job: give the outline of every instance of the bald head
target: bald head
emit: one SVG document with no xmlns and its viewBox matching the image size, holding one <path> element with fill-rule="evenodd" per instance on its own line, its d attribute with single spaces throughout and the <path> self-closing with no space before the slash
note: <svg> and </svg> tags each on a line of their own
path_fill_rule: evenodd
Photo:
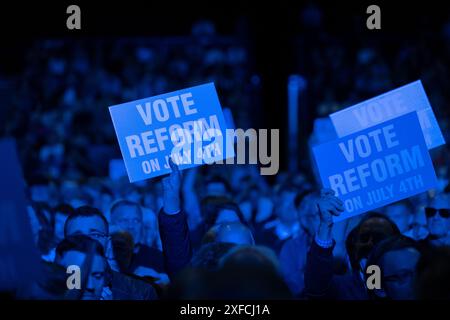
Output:
<svg viewBox="0 0 450 320">
<path fill-rule="evenodd" d="M 249 228 L 244 225 L 240 223 L 225 223 L 218 226 L 216 232 L 216 242 L 232 243 L 242 245 L 244 244 L 249 245 L 254 245 L 255 243 L 253 236 Z"/>
</svg>

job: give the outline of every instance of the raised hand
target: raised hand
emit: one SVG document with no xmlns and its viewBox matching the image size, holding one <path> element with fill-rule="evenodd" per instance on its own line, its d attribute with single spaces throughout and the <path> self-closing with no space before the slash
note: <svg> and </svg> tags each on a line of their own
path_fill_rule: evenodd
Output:
<svg viewBox="0 0 450 320">
<path fill-rule="evenodd" d="M 180 200 L 181 178 L 181 174 L 177 165 L 173 162 L 171 158 L 169 158 L 169 164 L 172 171 L 169 176 L 162 178 L 163 190 L 163 200 L 164 212 L 167 214 L 175 214 L 181 211 L 180 204 Z"/>
<path fill-rule="evenodd" d="M 327 188 L 321 190 L 321 194 L 317 204 L 319 210 L 320 220 L 323 224 L 324 223 L 329 226 L 329 225 L 333 224 L 333 216 L 339 216 L 344 210 L 343 202 L 338 198 L 334 196 L 335 192 L 331 189 L 325 189 Z"/>
<path fill-rule="evenodd" d="M 318 230 L 317 235 L 320 240 L 328 242 L 332 240 L 332 236 L 333 216 L 339 216 L 344 210 L 343 202 L 341 200 L 334 196 L 335 192 L 330 189 L 322 189 L 321 192 L 320 198 L 317 203 L 320 219 L 319 229 Z"/>
</svg>

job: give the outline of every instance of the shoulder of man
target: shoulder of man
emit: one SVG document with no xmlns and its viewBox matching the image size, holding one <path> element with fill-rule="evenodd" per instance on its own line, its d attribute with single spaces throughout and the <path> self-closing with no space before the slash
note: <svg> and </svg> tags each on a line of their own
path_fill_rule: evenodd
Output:
<svg viewBox="0 0 450 320">
<path fill-rule="evenodd" d="M 117 272 L 113 272 L 112 279 L 112 284 L 111 289 L 113 296 L 115 300 L 157 300 L 158 298 L 156 291 L 151 284 L 139 279 Z"/>
</svg>

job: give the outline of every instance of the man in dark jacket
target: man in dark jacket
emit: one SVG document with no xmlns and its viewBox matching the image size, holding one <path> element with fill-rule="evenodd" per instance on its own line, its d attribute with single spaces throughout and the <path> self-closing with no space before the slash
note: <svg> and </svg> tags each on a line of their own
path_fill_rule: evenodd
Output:
<svg viewBox="0 0 450 320">
<path fill-rule="evenodd" d="M 307 261 L 305 271 L 305 294 L 308 298 L 317 299 L 364 300 L 369 299 L 365 285 L 363 270 L 365 270 L 365 263 L 373 247 L 382 240 L 394 235 L 401 234 L 395 224 L 383 215 L 375 213 L 369 213 L 349 234 L 346 245 L 349 258 L 351 263 L 352 269 L 350 273 L 343 275 L 335 275 L 333 271 L 333 249 L 336 243 L 332 237 L 333 220 L 333 216 L 338 216 L 344 211 L 343 202 L 334 195 L 334 191 L 329 189 L 323 189 L 318 204 L 320 222 L 318 230 L 307 255 Z"/>
<path fill-rule="evenodd" d="M 165 268 L 170 278 L 189 263 L 192 253 L 190 244 L 189 233 L 186 214 L 180 210 L 180 193 L 181 175 L 176 165 L 171 161 L 171 166 L 172 170 L 171 174 L 163 179 L 163 207 L 159 214 L 159 225 L 162 244 Z M 109 238 L 109 226 L 107 221 L 101 212 L 97 209 L 92 207 L 85 206 L 76 209 L 75 213 L 67 218 L 64 229 L 66 237 L 70 235 L 83 234 L 100 242 L 105 249 Z M 153 300 L 158 298 L 155 289 L 149 284 L 144 281 L 134 277 L 113 271 L 110 283 L 112 299 L 129 300 Z M 113 257 L 106 257 L 112 260 Z"/>
</svg>

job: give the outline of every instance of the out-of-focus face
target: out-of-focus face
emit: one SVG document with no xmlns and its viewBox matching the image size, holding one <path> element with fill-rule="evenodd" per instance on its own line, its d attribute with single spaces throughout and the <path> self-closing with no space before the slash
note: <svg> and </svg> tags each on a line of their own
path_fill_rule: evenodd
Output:
<svg viewBox="0 0 450 320">
<path fill-rule="evenodd" d="M 64 239 L 64 225 L 66 221 L 68 216 L 59 212 L 56 212 L 55 217 L 55 227 L 54 231 L 55 235 L 55 240 L 59 241 L 58 242 L 63 239 Z"/>
<path fill-rule="evenodd" d="M 67 236 L 80 234 L 88 236 L 91 238 L 100 242 L 105 249 L 108 241 L 108 237 L 107 228 L 104 222 L 101 218 L 96 216 L 91 217 L 79 217 L 70 221 L 67 227 Z"/>
<path fill-rule="evenodd" d="M 394 231 L 392 227 L 386 219 L 380 218 L 371 218 L 364 222 L 361 226 L 356 237 L 355 250 L 356 259 L 359 261 L 363 258 L 367 258 L 374 246 L 382 240 L 394 235 Z"/>
<path fill-rule="evenodd" d="M 101 297 L 103 288 L 105 284 L 106 263 L 103 257 L 98 255 L 94 255 L 91 268 L 89 272 L 85 288 L 83 294 L 81 298 L 83 300 L 99 300 Z M 66 268 L 71 265 L 75 265 L 80 267 L 81 275 L 82 275 L 88 271 L 84 269 L 83 263 L 86 258 L 86 254 L 82 252 L 76 251 L 67 251 L 63 256 L 58 259 L 57 263 L 61 265 Z"/>
<path fill-rule="evenodd" d="M 278 218 L 282 221 L 286 223 L 291 223 L 297 221 L 297 211 L 295 207 L 294 201 L 296 194 L 295 192 L 291 191 L 284 191 L 280 196 L 278 200 L 278 208 L 276 211 Z"/>
<path fill-rule="evenodd" d="M 395 300 L 407 300 L 414 299 L 414 283 L 416 272 L 416 267 L 421 254 L 415 248 L 406 248 L 401 250 L 391 251 L 386 253 L 381 260 L 380 267 L 382 271 L 384 289 L 388 297 Z"/>
<path fill-rule="evenodd" d="M 450 217 L 443 217 L 447 216 L 450 208 L 450 201 L 449 197 L 443 196 L 439 196 L 434 199 L 431 204 L 429 208 L 425 208 L 425 212 L 427 217 L 427 227 L 429 232 L 431 236 L 439 237 L 439 238 L 447 236 L 450 229 Z M 444 209 L 440 212 L 437 212 L 441 209 Z"/>
<path fill-rule="evenodd" d="M 217 181 L 219 182 L 211 182 L 207 184 L 206 189 L 206 195 L 209 196 L 225 196 L 227 195 L 227 191 L 225 185 L 221 182 Z"/>
<path fill-rule="evenodd" d="M 386 207 L 385 213 L 397 226 L 400 230 L 401 233 L 405 232 L 409 229 L 411 220 L 413 212 L 409 212 L 408 208 L 404 205 L 400 204 L 396 204 Z"/>
<path fill-rule="evenodd" d="M 306 196 L 303 200 L 300 205 L 298 209 L 298 214 L 300 222 L 303 228 L 307 230 L 310 235 L 314 235 L 318 228 L 320 221 L 318 210 L 316 204 L 317 197 Z"/>
<path fill-rule="evenodd" d="M 135 244 L 139 243 L 141 240 L 142 231 L 143 227 L 142 218 L 142 213 L 139 207 L 132 205 L 124 205 L 116 208 L 111 214 L 111 221 L 114 226 L 120 231 L 125 231 L 132 235 Z"/>
<path fill-rule="evenodd" d="M 216 219 L 215 225 L 217 225 L 225 223 L 236 223 L 240 222 L 239 216 L 238 215 L 234 210 L 228 209 L 223 209 L 219 211 L 219 212 Z"/>
</svg>

